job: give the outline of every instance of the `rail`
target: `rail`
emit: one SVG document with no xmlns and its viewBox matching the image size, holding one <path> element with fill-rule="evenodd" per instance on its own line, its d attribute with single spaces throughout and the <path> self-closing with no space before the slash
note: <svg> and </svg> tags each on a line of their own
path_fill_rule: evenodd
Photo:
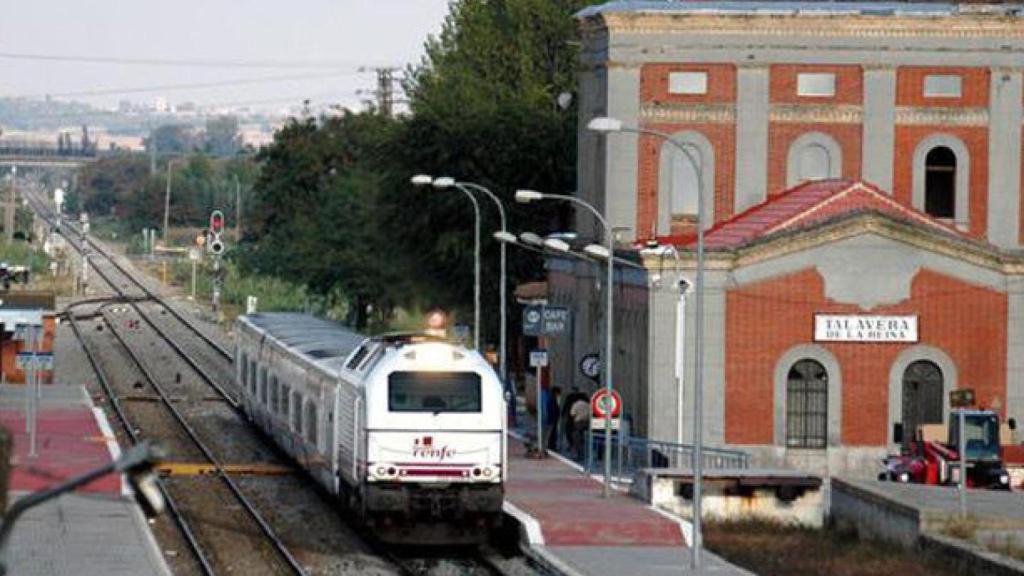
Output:
<svg viewBox="0 0 1024 576">
<path fill-rule="evenodd" d="M 646 468 L 674 468 L 691 469 L 693 461 L 694 451 L 693 445 L 648 439 L 629 435 L 628 423 L 623 422 L 623 429 L 612 434 L 612 469 L 617 471 L 618 478 L 630 477 L 637 471 Z M 731 469 L 744 469 L 749 467 L 750 455 L 740 450 L 703 447 L 701 453 L 704 470 Z M 603 451 L 605 439 L 603 430 L 592 431 L 589 437 L 585 465 L 588 472 L 593 472 L 599 468 L 603 468 Z"/>
</svg>

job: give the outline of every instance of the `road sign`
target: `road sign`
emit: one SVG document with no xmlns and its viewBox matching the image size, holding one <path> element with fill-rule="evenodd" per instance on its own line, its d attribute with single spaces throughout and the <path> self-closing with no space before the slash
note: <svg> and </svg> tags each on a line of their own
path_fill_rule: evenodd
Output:
<svg viewBox="0 0 1024 576">
<path fill-rule="evenodd" d="M 205 234 L 197 234 L 196 238 L 195 239 L 195 243 L 199 248 L 203 247 L 206 243 L 207 239 Z"/>
<path fill-rule="evenodd" d="M 591 353 L 583 356 L 580 361 L 579 366 L 581 372 L 584 376 L 593 380 L 597 380 L 600 374 L 601 366 L 600 358 L 598 354 Z"/>
<path fill-rule="evenodd" d="M 542 312 L 543 306 L 537 305 L 529 305 L 524 308 L 523 313 L 523 334 L 529 336 L 541 336 L 541 328 Z"/>
<path fill-rule="evenodd" d="M 53 353 L 37 353 L 34 355 L 29 352 L 19 352 L 16 356 L 16 368 L 23 370 L 32 369 L 33 355 L 35 360 L 35 369 L 45 371 L 53 371 Z"/>
<path fill-rule="evenodd" d="M 543 315 L 541 330 L 545 336 L 550 336 L 559 335 L 565 333 L 568 329 L 570 317 L 570 312 L 567 307 L 557 306 L 545 306 L 542 310 L 542 317 Z"/>
<path fill-rule="evenodd" d="M 607 389 L 601 389 L 594 393 L 591 399 L 592 415 L 596 418 L 604 418 L 610 414 L 612 418 L 619 418 L 621 413 L 622 403 L 621 397 L 615 390 L 609 393 Z"/>
<path fill-rule="evenodd" d="M 535 368 L 546 367 L 548 364 L 548 354 L 547 350 L 532 350 L 530 354 L 529 362 L 531 367 Z"/>
<path fill-rule="evenodd" d="M 571 316 L 570 310 L 566 307 L 560 306 L 528 305 L 524 308 L 523 317 L 523 334 L 529 336 L 555 336 L 565 333 L 568 329 Z"/>
</svg>

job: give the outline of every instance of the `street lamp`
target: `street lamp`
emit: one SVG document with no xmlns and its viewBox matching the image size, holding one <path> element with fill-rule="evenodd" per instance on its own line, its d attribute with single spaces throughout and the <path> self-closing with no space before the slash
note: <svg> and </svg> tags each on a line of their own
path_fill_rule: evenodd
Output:
<svg viewBox="0 0 1024 576">
<path fill-rule="evenodd" d="M 163 237 L 164 247 L 168 246 L 169 207 L 171 193 L 172 173 L 172 168 L 174 164 L 179 163 L 182 159 L 168 159 L 167 168 L 165 198 L 165 208 L 163 222 Z"/>
<path fill-rule="evenodd" d="M 499 293 L 500 307 L 499 312 L 500 324 L 499 347 L 500 351 L 499 358 L 499 371 L 503 384 L 507 381 L 507 346 L 506 342 L 507 332 L 507 281 L 506 246 L 505 242 L 500 242 L 500 284 Z M 500 232 L 507 233 L 507 224 L 504 206 L 498 197 L 489 189 L 481 185 L 471 182 L 456 181 L 452 178 L 442 177 L 434 180 L 434 186 L 438 188 L 456 187 L 467 193 L 467 189 L 475 190 L 484 194 L 494 202 L 498 209 L 501 228 Z"/>
<path fill-rule="evenodd" d="M 588 124 L 587 129 L 604 134 L 625 132 L 653 136 L 670 144 L 683 153 L 694 166 L 697 178 L 697 266 L 694 285 L 695 297 L 695 364 L 693 424 L 693 447 L 692 458 L 693 480 L 693 524 L 692 565 L 695 570 L 699 570 L 701 565 L 702 535 L 701 531 L 702 465 L 702 416 L 703 358 L 704 240 L 705 214 L 703 188 L 703 176 L 698 163 L 693 156 L 690 149 L 667 133 L 646 128 L 624 126 L 619 119 L 608 117 L 595 117 Z"/>
<path fill-rule="evenodd" d="M 606 339 L 604 368 L 605 372 L 605 388 L 608 394 L 612 394 L 613 354 L 613 336 L 614 312 L 613 303 L 614 259 L 609 257 L 607 261 L 606 299 Z M 610 255 L 614 254 L 612 231 L 607 221 L 596 208 L 581 199 L 568 195 L 543 193 L 530 190 L 517 190 L 515 196 L 517 202 L 524 203 L 541 200 L 556 200 L 568 202 L 584 207 L 592 213 L 604 228 L 607 253 Z M 611 419 L 610 417 L 605 419 L 604 456 L 604 476 L 603 493 L 605 497 L 610 497 L 611 469 L 611 434 L 612 430 Z M 548 242 L 544 244 L 550 246 Z"/>
<path fill-rule="evenodd" d="M 480 305 L 480 214 L 479 203 L 473 194 L 462 188 L 457 188 L 463 192 L 472 203 L 475 217 L 474 240 L 474 348 L 479 350 Z M 423 186 L 432 185 L 436 188 L 443 188 L 453 185 L 451 179 L 435 179 L 428 175 L 414 175 L 409 181 L 416 186 Z M 437 182 L 442 181 L 440 186 Z"/>
</svg>

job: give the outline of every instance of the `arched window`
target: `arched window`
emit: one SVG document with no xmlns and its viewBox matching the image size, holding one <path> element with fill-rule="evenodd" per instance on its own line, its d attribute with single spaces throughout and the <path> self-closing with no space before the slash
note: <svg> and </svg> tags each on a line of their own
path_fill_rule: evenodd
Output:
<svg viewBox="0 0 1024 576">
<path fill-rule="evenodd" d="M 671 176 L 670 210 L 672 215 L 697 215 L 697 196 L 699 185 L 698 173 L 701 169 L 701 162 L 700 151 L 690 144 L 684 144 L 692 158 L 682 151 L 671 146 L 665 149 L 671 156 L 672 171 Z"/>
<path fill-rule="evenodd" d="M 919 426 L 926 424 L 943 424 L 943 400 L 944 380 L 942 372 L 938 365 L 928 360 L 917 360 L 908 365 L 904 372 L 902 382 L 902 421 L 905 431 L 903 435 L 905 445 L 914 439 Z"/>
<path fill-rule="evenodd" d="M 925 212 L 932 216 L 939 218 L 954 218 L 956 205 L 956 181 L 957 161 L 955 153 L 949 148 L 945 146 L 936 146 L 929 151 L 925 158 Z"/>
<path fill-rule="evenodd" d="M 306 406 L 305 423 L 306 424 L 305 437 L 307 441 L 315 446 L 318 445 L 318 430 L 317 407 L 313 401 L 309 401 Z"/>
<path fill-rule="evenodd" d="M 714 222 L 714 196 L 715 150 L 710 140 L 699 131 L 684 131 L 673 135 L 673 140 L 684 147 L 685 152 L 667 141 L 660 143 L 656 229 L 651 231 L 660 234 L 672 234 L 672 223 L 674 219 L 685 219 L 695 222 L 698 209 L 698 193 L 703 194 L 705 214 L 705 226 L 710 227 Z"/>
<path fill-rule="evenodd" d="M 787 189 L 808 181 L 813 181 L 840 177 L 842 173 L 842 149 L 838 142 L 829 134 L 822 132 L 809 132 L 801 135 L 791 142 L 787 155 L 786 182 Z"/>
<path fill-rule="evenodd" d="M 829 153 L 825 147 L 818 144 L 810 144 L 801 149 L 799 163 L 800 181 L 819 180 L 830 178 L 831 170 L 831 161 Z"/>
<path fill-rule="evenodd" d="M 819 362 L 809 359 L 804 359 L 796 362 L 790 369 L 787 376 L 786 405 L 786 446 L 796 448 L 824 448 L 827 442 L 828 406 L 828 375 L 826 369 Z"/>
</svg>

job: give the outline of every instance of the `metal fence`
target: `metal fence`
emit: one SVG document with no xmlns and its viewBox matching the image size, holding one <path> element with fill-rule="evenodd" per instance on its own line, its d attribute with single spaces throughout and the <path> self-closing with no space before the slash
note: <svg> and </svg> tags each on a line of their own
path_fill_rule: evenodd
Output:
<svg viewBox="0 0 1024 576">
<path fill-rule="evenodd" d="M 673 468 L 692 469 L 694 449 L 692 445 L 652 440 L 630 436 L 626 425 L 621 431 L 612 433 L 612 471 L 618 478 L 631 477 L 638 470 L 646 468 Z M 749 467 L 749 454 L 739 450 L 703 447 L 701 451 L 704 469 L 744 469 Z M 604 470 L 604 432 L 599 430 L 589 433 L 584 465 L 588 472 L 598 473 Z"/>
</svg>

